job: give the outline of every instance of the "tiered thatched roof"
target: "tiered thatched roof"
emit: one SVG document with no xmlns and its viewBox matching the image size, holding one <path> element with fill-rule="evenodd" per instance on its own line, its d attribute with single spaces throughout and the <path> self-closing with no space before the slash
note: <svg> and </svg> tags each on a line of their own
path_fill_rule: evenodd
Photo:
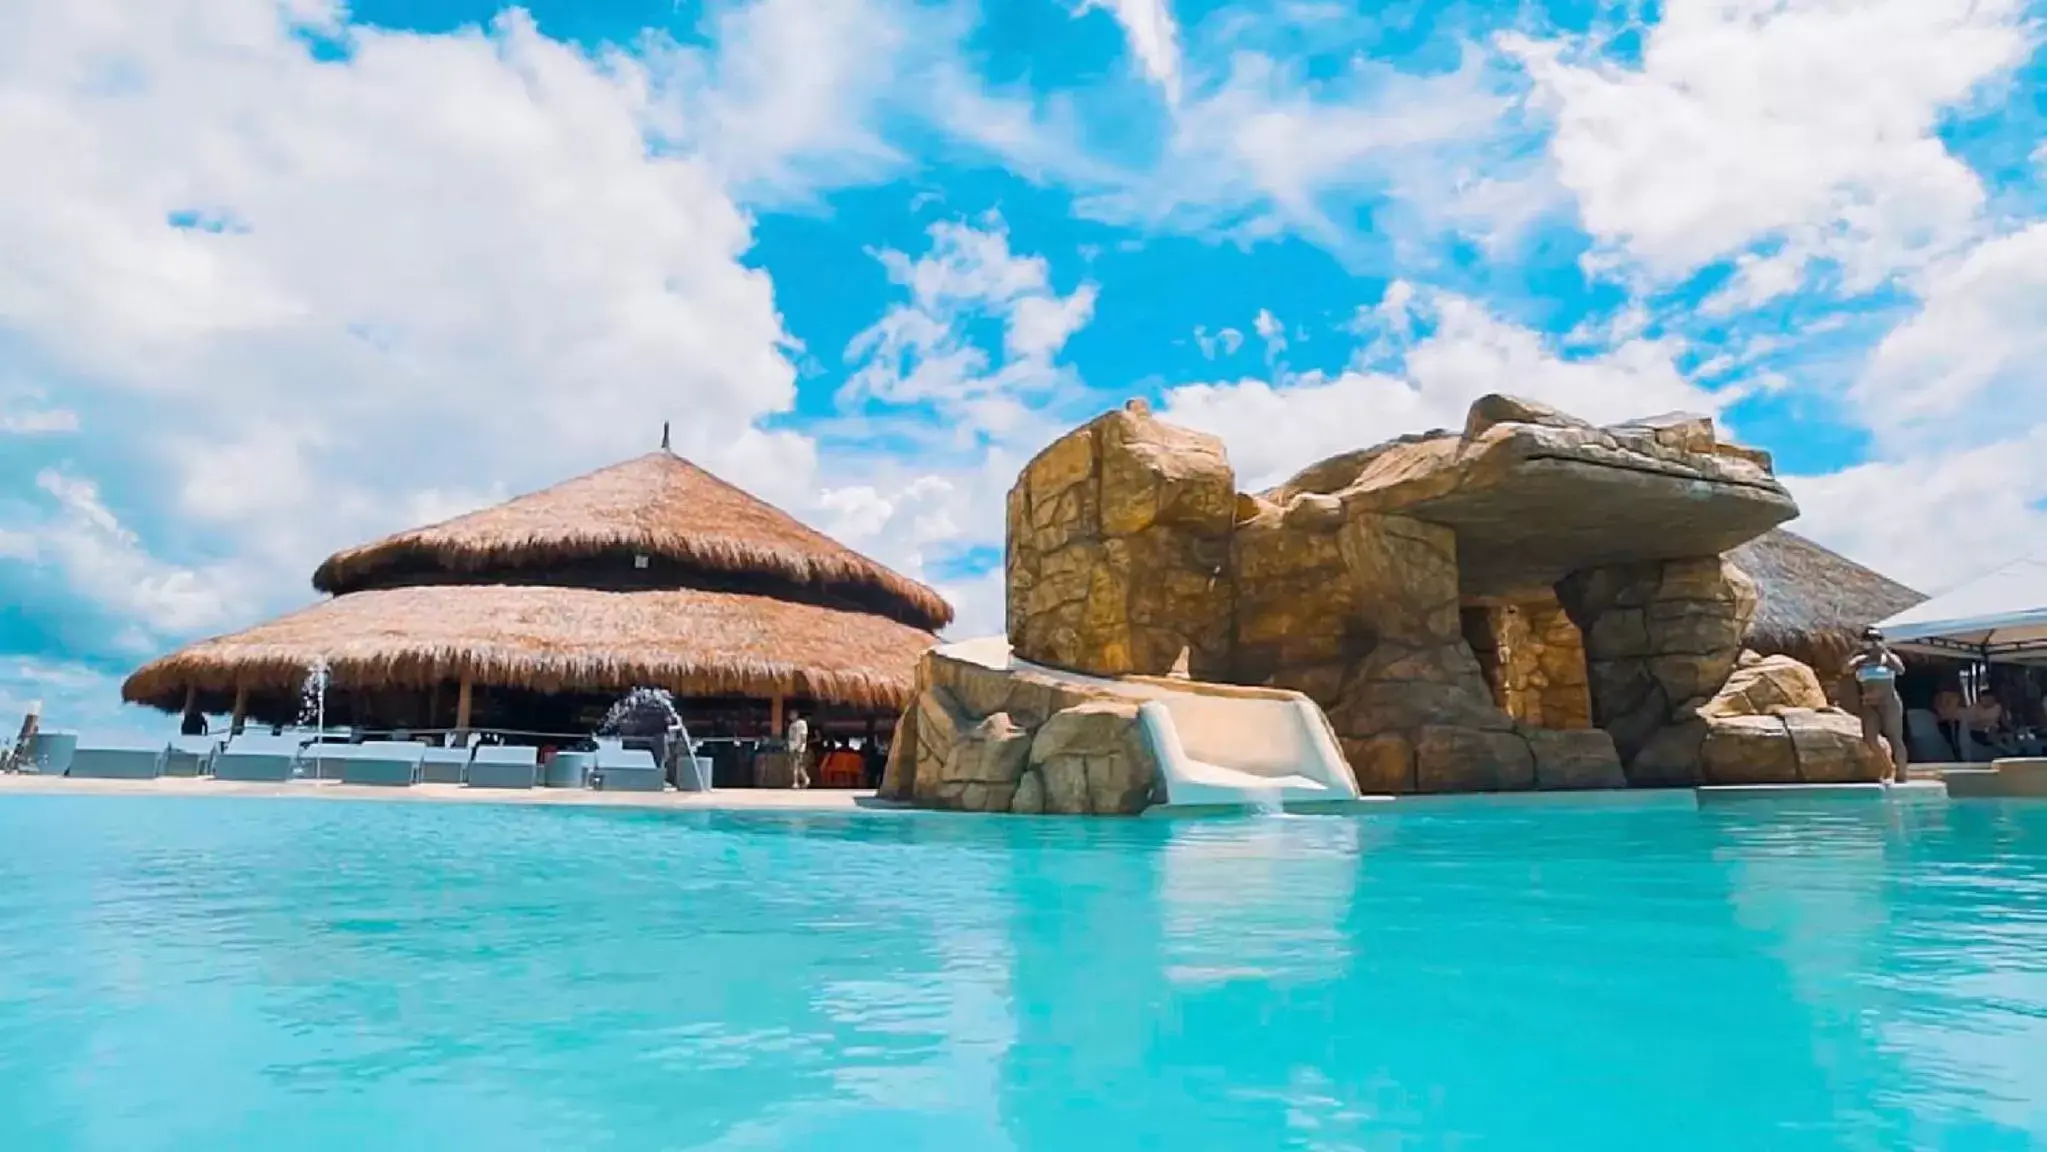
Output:
<svg viewBox="0 0 2047 1152">
<path fill-rule="evenodd" d="M 1926 596 L 1791 532 L 1778 528 L 1734 550 L 1729 558 L 1759 584 L 1760 602 L 1747 645 L 1766 654 L 1788 654 L 1815 668 L 1824 678 L 1840 670 L 1856 645 L 1862 629 L 1924 600 Z"/>
<path fill-rule="evenodd" d="M 912 695 L 916 662 L 953 613 L 937 592 L 884 567 L 664 450 L 487 509 L 337 553 L 319 567 L 313 583 L 335 598 L 242 632 L 200 642 L 144 666 L 123 685 L 124 699 L 176 711 L 194 689 L 207 709 L 224 709 L 238 690 L 268 696 L 295 693 L 315 661 L 325 661 L 337 686 L 368 689 L 419 688 L 466 679 L 483 686 L 594 693 L 651 684 L 689 695 L 789 696 L 875 709 L 904 707 Z"/>
<path fill-rule="evenodd" d="M 765 577 L 818 591 L 838 593 L 932 631 L 951 623 L 953 609 L 935 591 L 851 550 L 782 511 L 667 452 L 658 451 L 480 511 L 336 553 L 315 570 L 315 588 L 338 595 L 366 588 L 416 583 L 423 574 L 507 573 L 609 554 L 646 554 L 696 570 Z"/>
<path fill-rule="evenodd" d="M 477 683 L 543 691 L 598 691 L 656 684 L 689 695 L 785 696 L 829 700 L 862 707 L 900 707 L 907 699 L 916 661 L 934 641 L 930 634 L 883 617 L 751 595 L 693 590 L 608 591 L 538 586 L 441 585 L 354 592 L 227 637 L 199 642 L 142 668 L 124 687 L 127 699 L 177 709 L 191 684 L 210 700 L 231 699 L 237 685 L 269 693 L 296 693 L 315 654 L 326 660 L 336 683 L 421 688 L 467 676 Z"/>
</svg>

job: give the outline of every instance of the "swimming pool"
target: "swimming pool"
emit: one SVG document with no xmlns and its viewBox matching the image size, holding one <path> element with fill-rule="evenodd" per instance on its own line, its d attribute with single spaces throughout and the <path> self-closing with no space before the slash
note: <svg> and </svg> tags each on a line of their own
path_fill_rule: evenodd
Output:
<svg viewBox="0 0 2047 1152">
<path fill-rule="evenodd" d="M 1183 822 L 1022 820 L 931 815 L 784 816 L 218 798 L 0 796 L 0 1149 L 239 1148 L 1204 1149 L 1444 1147 L 1614 1149 L 2023 1148 L 2047 1142 L 2047 805 L 1743 804 L 1720 809 L 1461 805 L 1384 815 Z"/>
</svg>

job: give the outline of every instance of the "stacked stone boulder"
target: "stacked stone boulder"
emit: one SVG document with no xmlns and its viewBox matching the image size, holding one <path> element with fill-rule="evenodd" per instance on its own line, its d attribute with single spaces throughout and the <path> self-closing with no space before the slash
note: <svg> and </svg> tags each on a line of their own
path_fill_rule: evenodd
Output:
<svg viewBox="0 0 2047 1152">
<path fill-rule="evenodd" d="M 999 668 L 941 649 L 928 653 L 920 664 L 917 703 L 899 721 L 880 792 L 883 797 L 934 809 L 1034 814 L 1131 815 L 1156 801 L 1160 775 L 1137 718 L 1140 704 L 1171 689 L 1135 681 L 1086 683 L 1025 668 Z"/>
<path fill-rule="evenodd" d="M 1232 586 L 1227 570 L 1236 506 L 1235 478 L 1219 439 L 1157 422 L 1139 401 L 1068 434 L 1031 461 L 1009 494 L 1006 559 L 1008 634 L 1014 647 L 1039 663 L 1103 676 L 1181 670 L 1198 679 L 1228 679 Z"/>
<path fill-rule="evenodd" d="M 1797 513 L 1762 453 L 1720 441 L 1710 419 L 1680 414 L 1600 428 L 1525 401 L 1495 396 L 1477 402 L 1461 431 L 1418 435 L 1322 461 L 1268 492 L 1241 495 L 1219 440 L 1156 420 L 1140 402 L 1102 416 L 1052 444 L 1026 467 L 1009 496 L 1006 566 L 1009 647 L 1022 662 L 998 670 L 933 653 L 920 672 L 920 695 L 893 747 L 885 793 L 929 806 L 1023 812 L 1129 812 L 1157 799 L 1157 775 L 1136 720 L 1142 677 L 1171 676 L 1300 692 L 1323 709 L 1364 792 L 1445 792 L 1874 778 L 1876 761 L 1802 666 L 1744 656 L 1740 644 L 1756 608 L 1755 586 L 1722 555 Z M 1033 673 L 1032 664 L 1102 678 L 1085 681 Z"/>
</svg>

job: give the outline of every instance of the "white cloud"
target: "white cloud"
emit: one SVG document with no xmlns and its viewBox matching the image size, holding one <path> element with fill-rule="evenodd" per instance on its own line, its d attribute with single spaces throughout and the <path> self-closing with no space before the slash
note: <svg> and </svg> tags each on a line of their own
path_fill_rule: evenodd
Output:
<svg viewBox="0 0 2047 1152">
<path fill-rule="evenodd" d="M 1099 9 L 1110 12 L 1122 26 L 1131 50 L 1148 77 L 1159 86 L 1169 103 L 1178 103 L 1181 90 L 1181 66 L 1178 27 L 1166 0 L 1082 0 L 1080 11 Z"/>
<path fill-rule="evenodd" d="M 822 189 L 883 179 L 910 161 L 880 134 L 877 122 L 902 79 L 933 42 L 950 43 L 928 20 L 913 29 L 914 15 L 889 0 L 714 0 L 706 29 L 716 49 L 658 47 L 654 56 L 655 122 L 667 137 L 686 144 L 751 199 L 806 200 Z"/>
<path fill-rule="evenodd" d="M 1362 251 L 1368 221 L 1390 214 L 1425 231 L 1485 214 L 1469 198 L 1487 189 L 1487 172 L 1503 169 L 1505 160 L 1490 153 L 1509 102 L 1494 89 L 1481 54 L 1473 52 L 1456 72 L 1426 76 L 1408 75 L 1377 62 L 1358 60 L 1334 78 L 1309 80 L 1298 66 L 1255 51 L 1233 52 L 1221 81 L 1182 101 L 1162 152 L 1149 170 L 1098 188 L 1078 201 L 1078 211 L 1107 221 L 1229 235 L 1245 243 L 1294 232 L 1347 259 Z"/>
<path fill-rule="evenodd" d="M 0 434 L 31 435 L 74 432 L 80 427 L 76 412 L 59 408 L 26 408 L 14 411 L 0 411 Z"/>
<path fill-rule="evenodd" d="M 1265 380 L 1182 385 L 1167 391 L 1162 416 L 1224 437 L 1243 486 L 1262 488 L 1319 459 L 1423 429 L 1461 427 L 1469 404 L 1483 394 L 1505 391 L 1546 402 L 1587 420 L 1610 422 L 1675 410 L 1718 413 L 1728 396 L 1703 390 L 1687 380 L 1672 363 L 1679 345 L 1637 337 L 1595 357 L 1566 359 L 1553 352 L 1538 333 L 1503 321 L 1470 299 L 1404 287 L 1389 294 L 1384 319 L 1395 327 L 1371 345 L 1390 352 L 1397 363 L 1390 371 L 1352 370 L 1333 376 L 1316 372 Z M 1423 339 L 1409 339 L 1411 310 L 1424 313 L 1434 326 Z"/>
<path fill-rule="evenodd" d="M 36 475 L 35 486 L 55 508 L 29 528 L 9 531 L 15 543 L 0 551 L 54 570 L 75 593 L 152 633 L 174 635 L 218 624 L 229 618 L 233 579 L 221 572 L 203 572 L 158 561 L 107 507 L 94 483 L 55 469 L 44 469 Z"/>
<path fill-rule="evenodd" d="M 649 150 L 643 129 L 661 113 L 648 69 L 622 54 L 591 56 L 541 36 L 521 13 L 509 12 L 487 31 L 423 36 L 341 24 L 337 6 L 299 5 L 347 42 L 347 61 L 316 62 L 267 0 L 202 0 L 175 6 L 81 0 L 0 7 L 0 247 L 0 336 L 25 351 L 69 411 L 134 442 L 125 473 L 94 476 L 153 513 L 146 518 L 234 557 L 250 592 L 231 607 L 248 617 L 305 597 L 305 575 L 324 552 L 406 524 L 420 494 L 527 490 L 655 447 L 662 418 L 675 419 L 677 448 L 741 483 L 789 489 L 804 459 L 763 449 L 754 421 L 790 406 L 795 381 L 768 277 L 740 263 L 752 234 L 717 165 L 694 155 Z M 126 606 L 159 626 L 211 618 L 169 570 Z M 232 223 L 219 231 L 174 226 L 195 214 Z M 46 490 L 90 522 L 76 488 Z M 127 534 L 122 549 L 146 557 L 150 543 Z"/>
<path fill-rule="evenodd" d="M 1187 77 L 1186 92 L 1165 117 L 1155 149 L 1109 151 L 1096 144 L 1097 127 L 1069 95 L 990 90 L 955 65 L 937 72 L 928 104 L 931 120 L 956 140 L 986 151 L 1029 179 L 1061 183 L 1076 190 L 1075 212 L 1101 222 L 1227 238 L 1245 245 L 1288 234 L 1302 236 L 1349 262 L 1361 261 L 1397 232 L 1402 242 L 1466 228 L 1496 246 L 1548 209 L 1558 196 L 1515 151 L 1501 124 L 1512 103 L 1489 70 L 1487 53 L 1473 48 L 1455 72 L 1414 75 L 1365 57 L 1352 60 L 1332 75 L 1311 75 L 1297 61 L 1234 43 L 1234 21 L 1211 19 L 1220 66 Z M 1119 108 L 1113 137 L 1128 141 L 1132 129 Z"/>
<path fill-rule="evenodd" d="M 847 357 L 858 366 L 839 394 L 842 404 L 930 405 L 946 415 L 956 443 L 971 444 L 980 436 L 1012 437 L 1033 424 L 1031 410 L 1059 386 L 1078 383 L 1070 371 L 1053 362 L 1069 337 L 1092 317 L 1097 289 L 1085 283 L 1063 297 L 1051 285 L 1049 265 L 1042 257 L 1013 255 L 1000 220 L 990 218 L 983 227 L 944 221 L 929 228 L 930 252 L 916 259 L 895 250 L 879 253 L 892 281 L 909 290 L 909 301 L 895 305 L 848 344 Z M 1000 365 L 966 333 L 968 324 L 989 318 L 1003 325 L 1003 356 Z"/>
<path fill-rule="evenodd" d="M 1082 284 L 1069 296 L 1034 295 L 1021 298 L 1016 302 L 1011 313 L 1005 339 L 1005 346 L 1010 356 L 1031 359 L 1044 360 L 1056 355 L 1072 335 L 1092 319 L 1098 290 L 1094 284 Z"/>
<path fill-rule="evenodd" d="M 1284 334 L 1284 326 L 1269 309 L 1260 309 L 1254 317 L 1253 330 L 1264 344 L 1268 361 L 1275 359 L 1287 348 L 1287 340 Z"/>
<path fill-rule="evenodd" d="M 1989 241 L 1924 278 L 1921 310 L 1884 337 L 1852 392 L 1856 412 L 1878 435 L 1886 451 L 1894 454 L 1983 443 L 2046 419 L 2047 366 L 2047 221 Z"/>
<path fill-rule="evenodd" d="M 1850 288 L 1866 288 L 1967 241 L 1985 194 L 1973 171 L 1946 150 L 1937 134 L 1941 116 L 2028 55 L 2031 36 L 2020 0 L 1672 0 L 1645 34 L 1640 68 L 1601 61 L 1577 62 L 1587 45 L 1503 36 L 1501 46 L 1523 62 L 1535 83 L 1537 104 L 1556 116 L 1550 150 L 1560 183 L 1576 195 L 1584 224 L 1601 242 L 1639 262 L 1656 278 L 1673 278 L 1767 240 L 1781 241 L 1795 266 L 1817 257 L 1841 262 Z M 1763 262 L 1749 271 L 1765 279 L 1736 290 L 1751 302 L 1796 284 L 1781 264 Z"/>
<path fill-rule="evenodd" d="M 2014 558 L 2042 553 L 2047 526 L 2047 425 L 2035 425 L 2022 435 L 1973 448 L 1888 459 L 1858 465 L 1828 475 L 1786 477 L 1803 514 L 1793 527 L 1823 544 L 1922 591 L 1935 594 Z"/>
<path fill-rule="evenodd" d="M 1925 591 L 1936 592 L 2017 556 L 2041 553 L 2047 531 L 2047 379 L 2040 366 L 2047 361 L 2047 223 L 2036 223 L 2015 233 L 1990 239 L 1921 278 L 1921 307 L 1882 339 L 1849 394 L 1847 410 L 1875 436 L 1874 459 L 1830 475 L 1789 480 L 1805 514 L 1799 525 L 1816 539 Z"/>
<path fill-rule="evenodd" d="M 1196 345 L 1204 359 L 1215 360 L 1218 356 L 1227 357 L 1232 356 L 1241 348 L 1244 338 L 1242 332 L 1230 327 L 1223 328 L 1212 334 L 1203 326 L 1198 326 L 1193 330 Z"/>
</svg>

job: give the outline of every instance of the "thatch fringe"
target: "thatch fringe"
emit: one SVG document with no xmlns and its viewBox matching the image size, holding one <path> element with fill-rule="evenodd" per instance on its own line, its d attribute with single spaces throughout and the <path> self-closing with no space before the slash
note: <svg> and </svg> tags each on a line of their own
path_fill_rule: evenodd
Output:
<svg viewBox="0 0 2047 1152">
<path fill-rule="evenodd" d="M 689 695 L 785 696 L 873 709 L 901 709 L 912 697 L 917 661 L 937 639 L 929 633 L 880 616 L 750 595 L 697 590 L 603 591 L 535 586 L 439 585 L 351 593 L 233 635 L 198 642 L 138 669 L 123 685 L 123 699 L 175 712 L 190 687 L 215 700 L 245 687 L 252 695 L 294 694 L 317 659 L 326 661 L 335 685 L 352 689 L 427 688 L 467 677 L 478 685 L 550 692 L 615 691 L 647 684 Z"/>
<path fill-rule="evenodd" d="M 1730 559 L 1759 584 L 1760 602 L 1747 645 L 1765 654 L 1786 654 L 1812 666 L 1824 679 L 1838 673 L 1858 645 L 1861 629 L 1927 599 L 1924 595 L 1791 532 L 1778 528 L 1731 552 Z"/>
<path fill-rule="evenodd" d="M 342 594 L 381 585 L 406 583 L 405 574 L 436 570 L 482 575 L 609 554 L 637 553 L 720 573 L 763 573 L 780 581 L 882 601 L 889 614 L 934 631 L 952 622 L 953 609 L 937 592 L 845 547 L 769 504 L 668 453 L 656 452 L 442 523 L 403 532 L 332 555 L 313 574 L 319 591 Z"/>
</svg>

